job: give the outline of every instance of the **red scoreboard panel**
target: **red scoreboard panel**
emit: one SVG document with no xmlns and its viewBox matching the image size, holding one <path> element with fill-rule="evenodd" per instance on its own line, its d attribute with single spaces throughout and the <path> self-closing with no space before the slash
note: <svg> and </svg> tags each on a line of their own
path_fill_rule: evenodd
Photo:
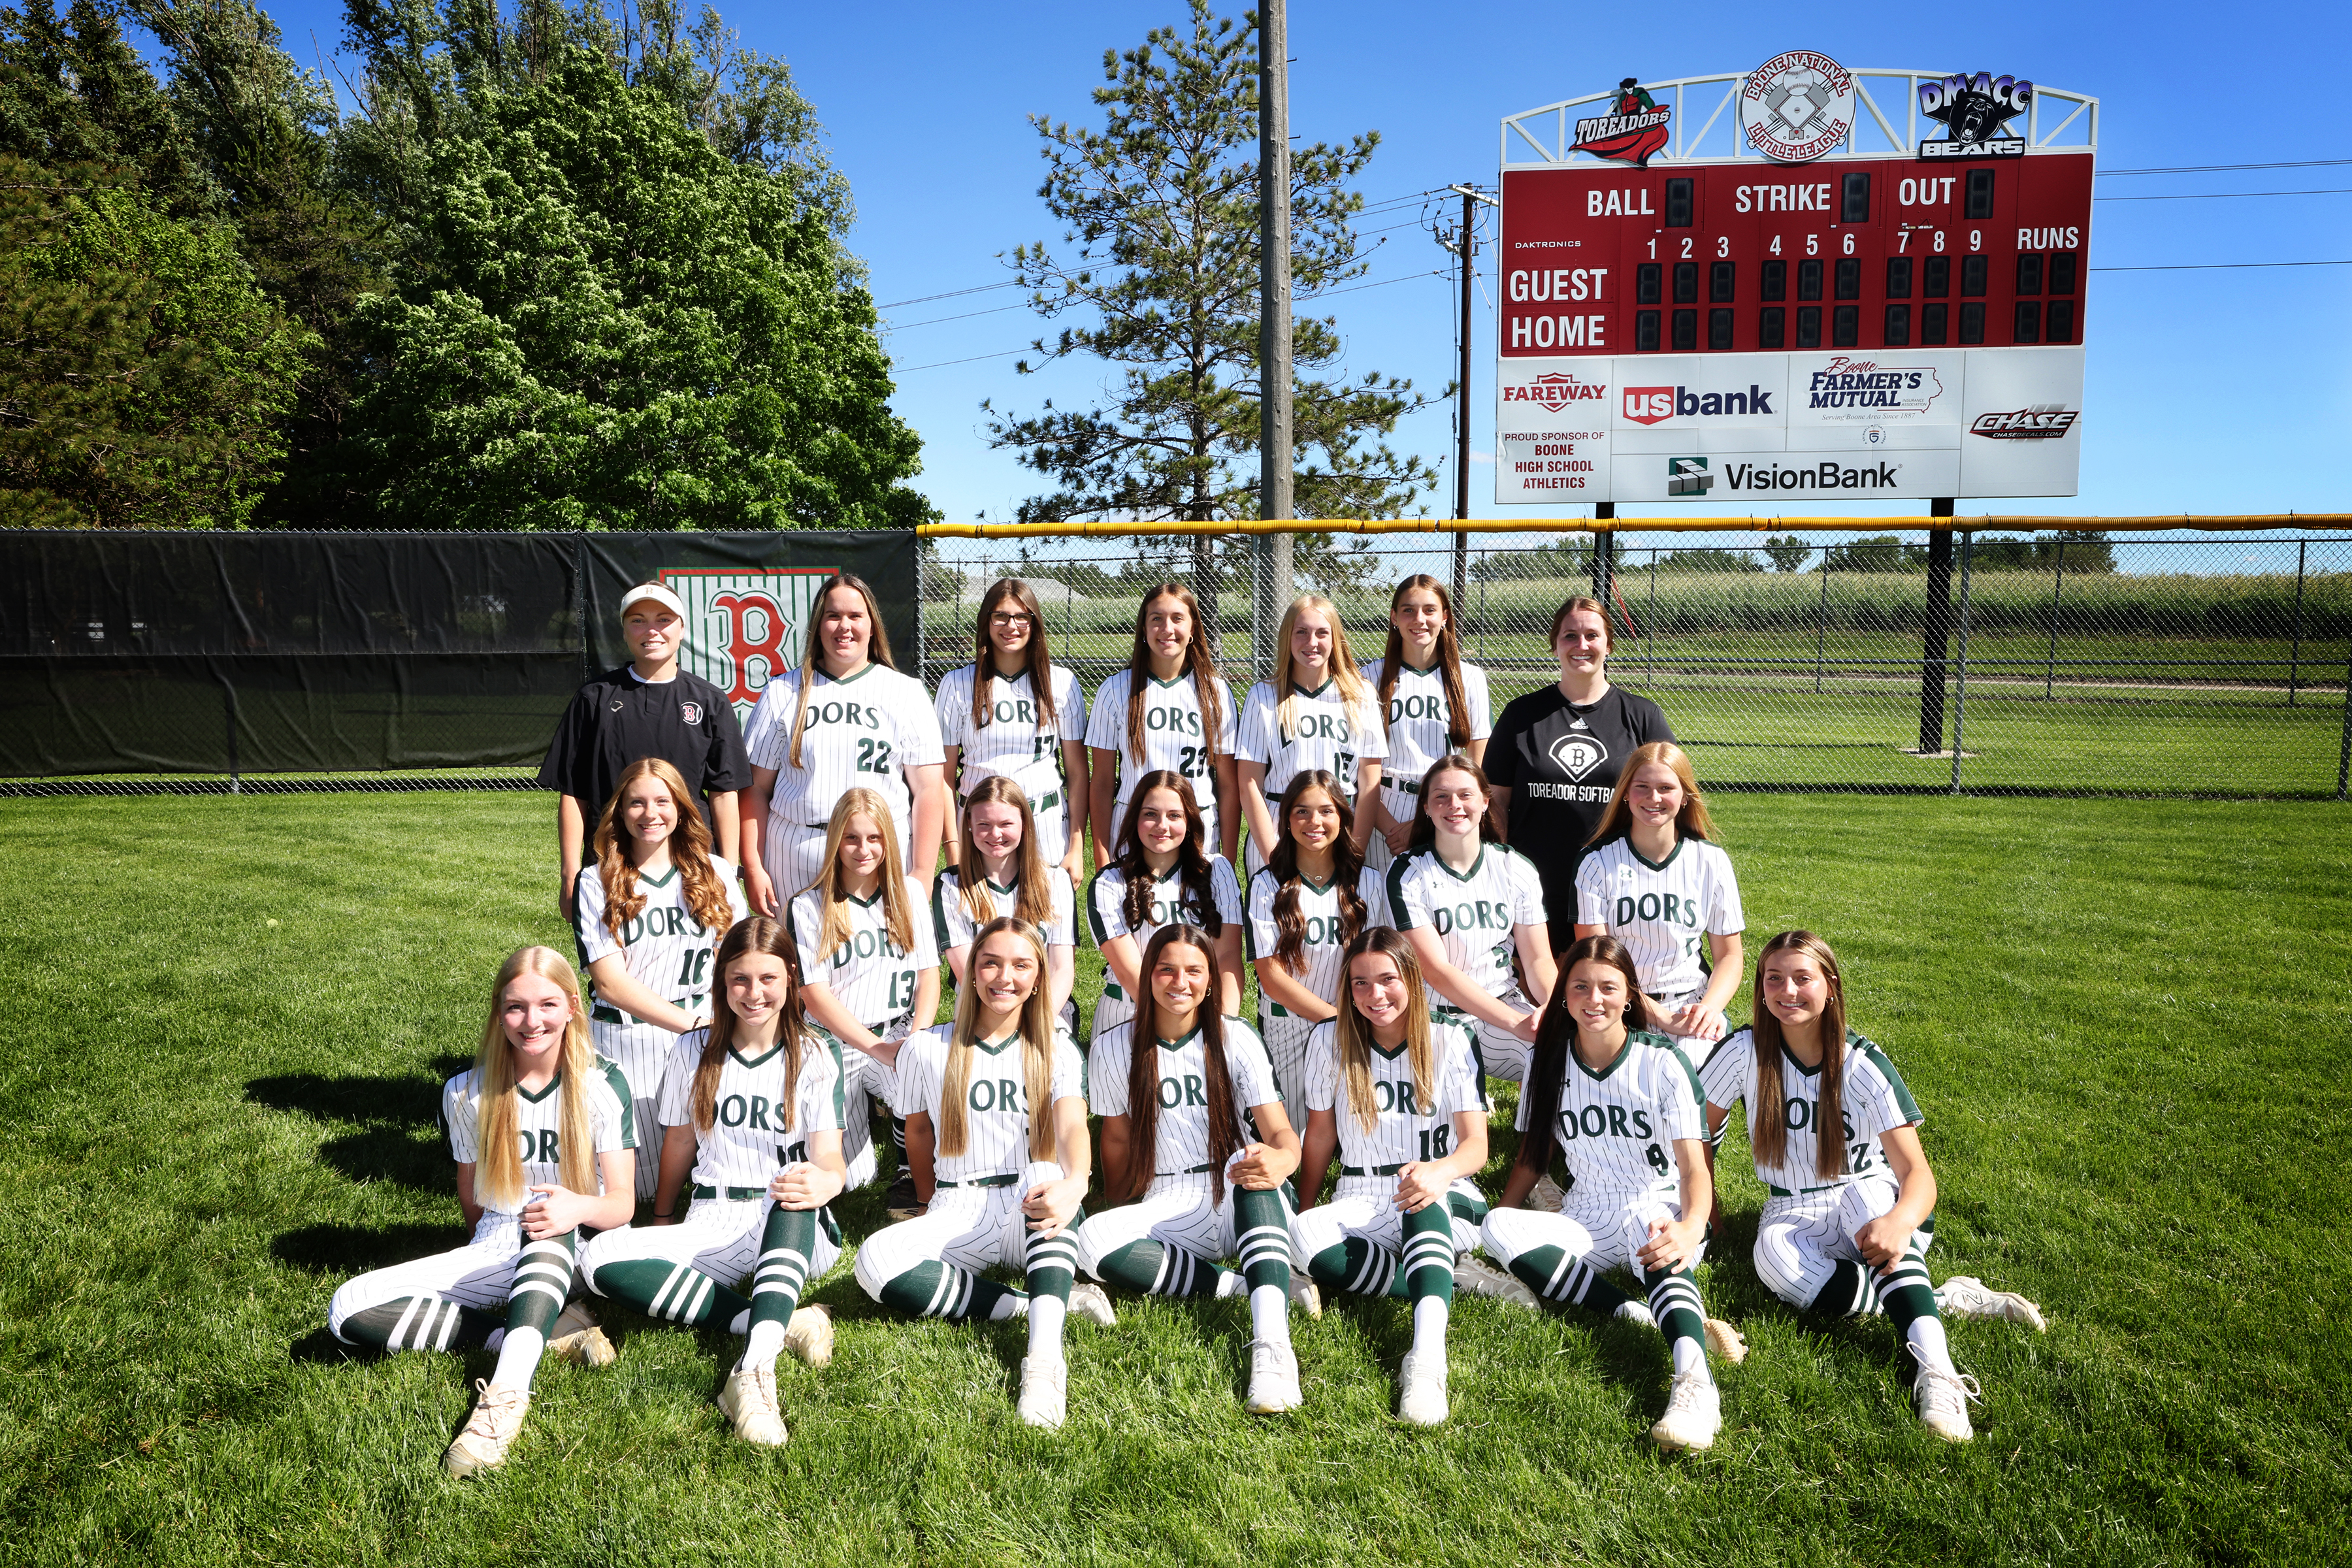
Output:
<svg viewBox="0 0 2352 1568">
<path fill-rule="evenodd" d="M 2020 158 L 1960 164 L 1866 156 L 1789 165 L 1747 161 L 1638 169 L 1600 163 L 1503 174 L 1501 351 L 1505 358 L 2077 344 L 2083 341 L 2093 163 L 2089 150 L 2047 150 Z"/>
</svg>

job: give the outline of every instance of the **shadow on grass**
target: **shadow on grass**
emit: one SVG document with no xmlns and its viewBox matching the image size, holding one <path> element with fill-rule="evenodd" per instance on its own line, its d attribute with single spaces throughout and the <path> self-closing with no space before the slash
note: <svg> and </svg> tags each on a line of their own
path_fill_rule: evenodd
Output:
<svg viewBox="0 0 2352 1568">
<path fill-rule="evenodd" d="M 319 1149 L 321 1161 L 355 1181 L 390 1183 L 426 1190 L 443 1190 L 448 1183 L 449 1154 L 439 1130 L 443 1079 L 468 1066 L 468 1058 L 445 1057 L 432 1062 L 424 1075 L 331 1077 L 306 1072 L 251 1079 L 246 1086 L 246 1097 L 254 1103 L 332 1123 L 357 1124 L 360 1130 L 325 1141 Z"/>
<path fill-rule="evenodd" d="M 273 1238 L 270 1251 L 279 1261 L 315 1274 L 353 1274 L 426 1257 L 464 1246 L 467 1238 L 463 1226 L 415 1224 L 378 1227 L 321 1223 L 284 1232 Z"/>
</svg>

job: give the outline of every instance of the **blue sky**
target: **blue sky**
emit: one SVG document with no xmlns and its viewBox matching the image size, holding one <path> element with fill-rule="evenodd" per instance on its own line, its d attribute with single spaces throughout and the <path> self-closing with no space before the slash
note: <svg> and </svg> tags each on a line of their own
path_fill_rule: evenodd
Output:
<svg viewBox="0 0 2352 1568">
<path fill-rule="evenodd" d="M 2352 38 L 2352 9 L 2324 5 L 1914 6 L 1689 5 L 1629 7 L 1292 0 L 1294 131 L 1311 141 L 1378 129 L 1383 142 L 1360 187 L 1376 204 L 1465 180 L 1493 184 L 1502 115 L 1610 87 L 1626 74 L 1647 80 L 1746 68 L 1790 47 L 1819 48 L 1849 66 L 2005 72 L 2101 98 L 2103 170 L 2352 159 L 2339 65 Z M 826 125 L 836 162 L 853 183 L 860 218 L 851 243 L 869 262 L 877 300 L 889 304 L 1003 281 L 1001 255 L 1021 241 L 1057 237 L 1034 194 L 1042 168 L 1029 114 L 1087 119 L 1104 53 L 1184 18 L 1178 2 L 1041 4 L 1025 5 L 740 6 L 725 12 L 749 46 L 784 56 Z M 1998 506 L 2064 514 L 2352 510 L 2342 468 L 2352 388 L 2352 266 L 2098 273 L 2092 279 L 2081 495 Z M 1042 328 L 1007 289 L 890 309 L 889 348 L 901 369 L 896 407 L 924 437 L 923 487 L 951 521 L 1004 517 L 1043 480 L 987 445 L 979 401 L 1017 410 L 1087 399 L 1100 375 L 1079 366 L 1020 377 L 1011 353 Z M 2326 190 L 2327 195 L 2098 203 L 2091 265 L 2352 259 L 2352 160 L 2335 165 L 2101 178 L 2102 197 Z M 1379 369 L 1437 389 L 1452 375 L 1454 296 L 1438 250 L 1412 200 L 1366 220 L 1381 243 L 1367 281 L 1399 280 L 1334 300 L 1352 372 Z M 268 5 L 298 57 L 333 53 L 341 30 L 339 0 Z M 1431 510 L 1451 510 L 1451 412 L 1442 406 L 1400 430 L 1400 445 L 1445 464 L 1449 479 Z M 1490 452 L 1492 318 L 1481 299 L 1473 444 Z M 1528 515 L 1494 505 L 1486 467 L 1473 473 L 1473 516 Z"/>
</svg>

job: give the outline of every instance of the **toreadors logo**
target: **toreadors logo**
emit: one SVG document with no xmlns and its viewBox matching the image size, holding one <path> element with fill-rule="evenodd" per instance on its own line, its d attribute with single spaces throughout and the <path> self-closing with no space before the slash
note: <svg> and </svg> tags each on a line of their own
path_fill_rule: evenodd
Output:
<svg viewBox="0 0 2352 1568">
<path fill-rule="evenodd" d="M 1697 394 L 1684 386 L 1625 387 L 1622 404 L 1623 417 L 1632 422 L 1650 426 L 1675 416 L 1774 416 L 1771 399 L 1776 395 L 1751 383 L 1746 392 Z"/>
<path fill-rule="evenodd" d="M 1997 439 L 2020 440 L 2042 440 L 2061 438 L 2070 433 L 2080 413 L 2060 405 L 2037 405 L 2021 410 L 1982 414 L 1970 426 L 1971 434 Z"/>
</svg>

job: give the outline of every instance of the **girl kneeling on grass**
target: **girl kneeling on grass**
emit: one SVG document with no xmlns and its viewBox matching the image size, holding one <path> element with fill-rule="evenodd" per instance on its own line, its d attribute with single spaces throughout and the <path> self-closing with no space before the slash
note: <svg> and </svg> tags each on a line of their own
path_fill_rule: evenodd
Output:
<svg viewBox="0 0 2352 1568">
<path fill-rule="evenodd" d="M 1319 1300 L 1310 1281 L 1293 1282 L 1290 1250 L 1291 1200 L 1283 1184 L 1299 1163 L 1299 1143 L 1284 1110 L 1265 1046 L 1241 1020 L 1221 1016 L 1213 1004 L 1219 980 L 1214 946 L 1194 927 L 1178 924 L 1158 931 L 1142 956 L 1144 989 L 1135 1017 L 1097 1038 L 1091 1063 L 1095 1111 L 1100 1115 L 1105 1197 L 1140 1200 L 1087 1218 L 1076 1236 L 1080 1265 L 1096 1279 L 1145 1294 L 1249 1298 L 1253 1331 L 1247 1410 L 1277 1415 L 1302 1404 L 1286 1312 L 1291 1296 L 1319 1315 Z M 1237 1255 L 1241 1272 L 1218 1267 L 1217 1260 Z"/>
<path fill-rule="evenodd" d="M 964 806 L 958 862 L 941 872 L 933 895 L 934 935 L 959 987 L 965 983 L 973 935 L 985 921 L 1002 915 L 1017 916 L 1044 932 L 1049 951 L 1047 983 L 1051 1003 L 1065 1026 L 1075 1032 L 1076 1015 L 1071 997 L 1075 979 L 1076 919 L 1073 884 L 1061 865 L 1045 860 L 1028 799 L 1015 781 L 998 774 L 981 781 Z"/>
<path fill-rule="evenodd" d="M 610 1231 L 591 1242 L 582 1265 L 591 1289 L 654 1317 L 690 1327 L 717 1324 L 748 1341 L 718 1400 L 740 1436 L 763 1447 L 785 1443 L 773 1368 L 786 1345 L 813 1367 L 830 1361 L 834 1330 L 824 1307 L 796 1308 L 804 1283 L 824 1274 L 839 1256 L 841 1234 L 825 1205 L 845 1185 L 839 1072 L 829 1052 L 815 1044 L 804 1023 L 792 944 L 779 921 L 758 915 L 735 925 L 717 950 L 720 1001 L 709 1027 L 683 1035 L 670 1056 L 662 1083 L 660 1171 L 651 1226 Z M 690 1205 L 680 1222 L 677 1201 L 691 1168 Z M 748 1275 L 753 1280 L 749 1300 L 729 1287 Z"/>
<path fill-rule="evenodd" d="M 1545 1013 L 1519 1104 L 1520 1144 L 1500 1201 L 1482 1229 L 1486 1252 L 1549 1302 L 1656 1324 L 1671 1344 L 1675 1373 L 1666 1410 L 1651 1435 L 1664 1448 L 1706 1449 L 1721 1428 L 1719 1399 L 1706 1363 L 1709 1340 L 1731 1361 L 1744 1360 L 1746 1349 L 1729 1326 L 1706 1319 L 1693 1272 L 1703 1253 L 1713 1197 L 1697 1079 L 1668 1038 L 1647 1028 L 1656 1021 L 1625 945 L 1606 935 L 1581 939 L 1561 954 L 1559 988 Z M 1557 1213 L 1518 1208 L 1548 1168 L 1557 1143 L 1574 1179 Z M 1601 1277 L 1616 1267 L 1630 1271 L 1649 1296 L 1646 1309 Z"/>
<path fill-rule="evenodd" d="M 1139 986 L 1142 949 L 1160 930 L 1180 921 L 1197 926 L 1208 934 L 1219 959 L 1219 991 L 1212 1005 L 1228 1017 L 1240 1015 L 1243 906 L 1241 889 L 1230 863 L 1209 848 L 1206 826 L 1189 781 L 1174 771 L 1156 770 L 1143 775 L 1125 813 L 1113 861 L 1092 879 L 1086 893 L 1092 934 L 1104 960 L 1104 984 L 1091 1015 L 1094 1039 L 1132 1016 Z"/>
<path fill-rule="evenodd" d="M 906 1044 L 899 1076 L 910 1166 L 923 1215 L 878 1231 L 860 1247 L 856 1264 L 857 1281 L 876 1301 L 912 1316 L 990 1321 L 1027 1315 L 1027 1353 L 1023 1360 L 1019 1413 L 1028 1425 L 1056 1429 L 1065 1419 L 1066 1375 L 1061 1331 L 1071 1309 L 1107 1327 L 1117 1321 L 1108 1298 L 1091 1282 L 1074 1284 L 1077 1251 L 1069 1227 L 1079 1222 L 1092 1163 L 1078 1052 L 1054 1017 L 1045 980 L 1045 951 L 1037 931 L 1016 918 L 999 916 L 978 931 L 952 1025 L 919 1032 Z M 1024 1271 L 1026 1290 L 999 1285 L 979 1272 L 994 1265 L 1018 1266 Z"/>
<path fill-rule="evenodd" d="M 446 1086 L 442 1108 L 457 1168 L 457 1196 L 473 1240 L 454 1251 L 359 1276 L 337 1289 L 329 1310 L 329 1331 L 346 1343 L 383 1351 L 489 1349 L 499 1357 L 466 1426 L 444 1456 L 449 1473 L 461 1477 L 501 1464 L 530 1407 L 531 1383 L 543 1351 L 593 1366 L 609 1365 L 615 1352 L 584 1309 L 567 1303 L 574 1283 L 579 1226 L 624 1226 L 634 1211 L 635 1143 L 627 1083 L 617 1068 L 594 1057 L 573 971 L 562 954 L 533 945 L 511 953 L 498 972 L 475 1065 Z"/>
<path fill-rule="evenodd" d="M 1893 1065 L 1873 1042 L 1847 1029 L 1839 967 L 1829 944 L 1810 931 L 1791 931 L 1772 937 L 1759 954 L 1755 1023 L 1723 1040 L 1700 1072 L 1711 1139 L 1719 1142 L 1732 1107 L 1745 1101 L 1755 1171 L 1769 1194 L 1759 1218 L 1753 1257 L 1758 1274 L 1774 1293 L 1801 1310 L 1832 1318 L 1886 1313 L 1918 1366 L 1913 1390 L 1922 1423 L 1950 1442 L 1972 1437 L 1967 1405 L 1979 1396 L 1973 1378 L 1957 1373 L 1940 1316 L 2007 1319 L 2043 1329 L 2039 1309 L 2020 1295 L 1989 1290 L 1975 1278 L 1955 1278 L 1939 1292 L 1931 1289 L 1924 1257 L 1933 1237 L 1937 1183 L 1918 1140 L 1922 1115 Z M 1820 1140 L 1822 1126 L 1841 1126 L 1842 1138 Z"/>
<path fill-rule="evenodd" d="M 1414 1425 L 1435 1426 L 1448 1418 L 1445 1338 L 1457 1256 L 1474 1246 L 1486 1205 L 1471 1178 L 1484 1166 L 1487 1149 L 1487 1110 L 1466 1027 L 1433 1018 L 1412 943 L 1392 928 L 1360 931 L 1346 950 L 1347 996 L 1335 1019 L 1318 1026 L 1308 1040 L 1304 1071 L 1308 1115 L 1299 1186 L 1304 1205 L 1292 1225 L 1293 1251 L 1324 1290 L 1399 1295 L 1412 1303 L 1413 1338 L 1400 1372 L 1399 1416 Z M 1317 1206 L 1316 1200 L 1335 1151 L 1341 1162 L 1333 1200 Z"/>
</svg>

